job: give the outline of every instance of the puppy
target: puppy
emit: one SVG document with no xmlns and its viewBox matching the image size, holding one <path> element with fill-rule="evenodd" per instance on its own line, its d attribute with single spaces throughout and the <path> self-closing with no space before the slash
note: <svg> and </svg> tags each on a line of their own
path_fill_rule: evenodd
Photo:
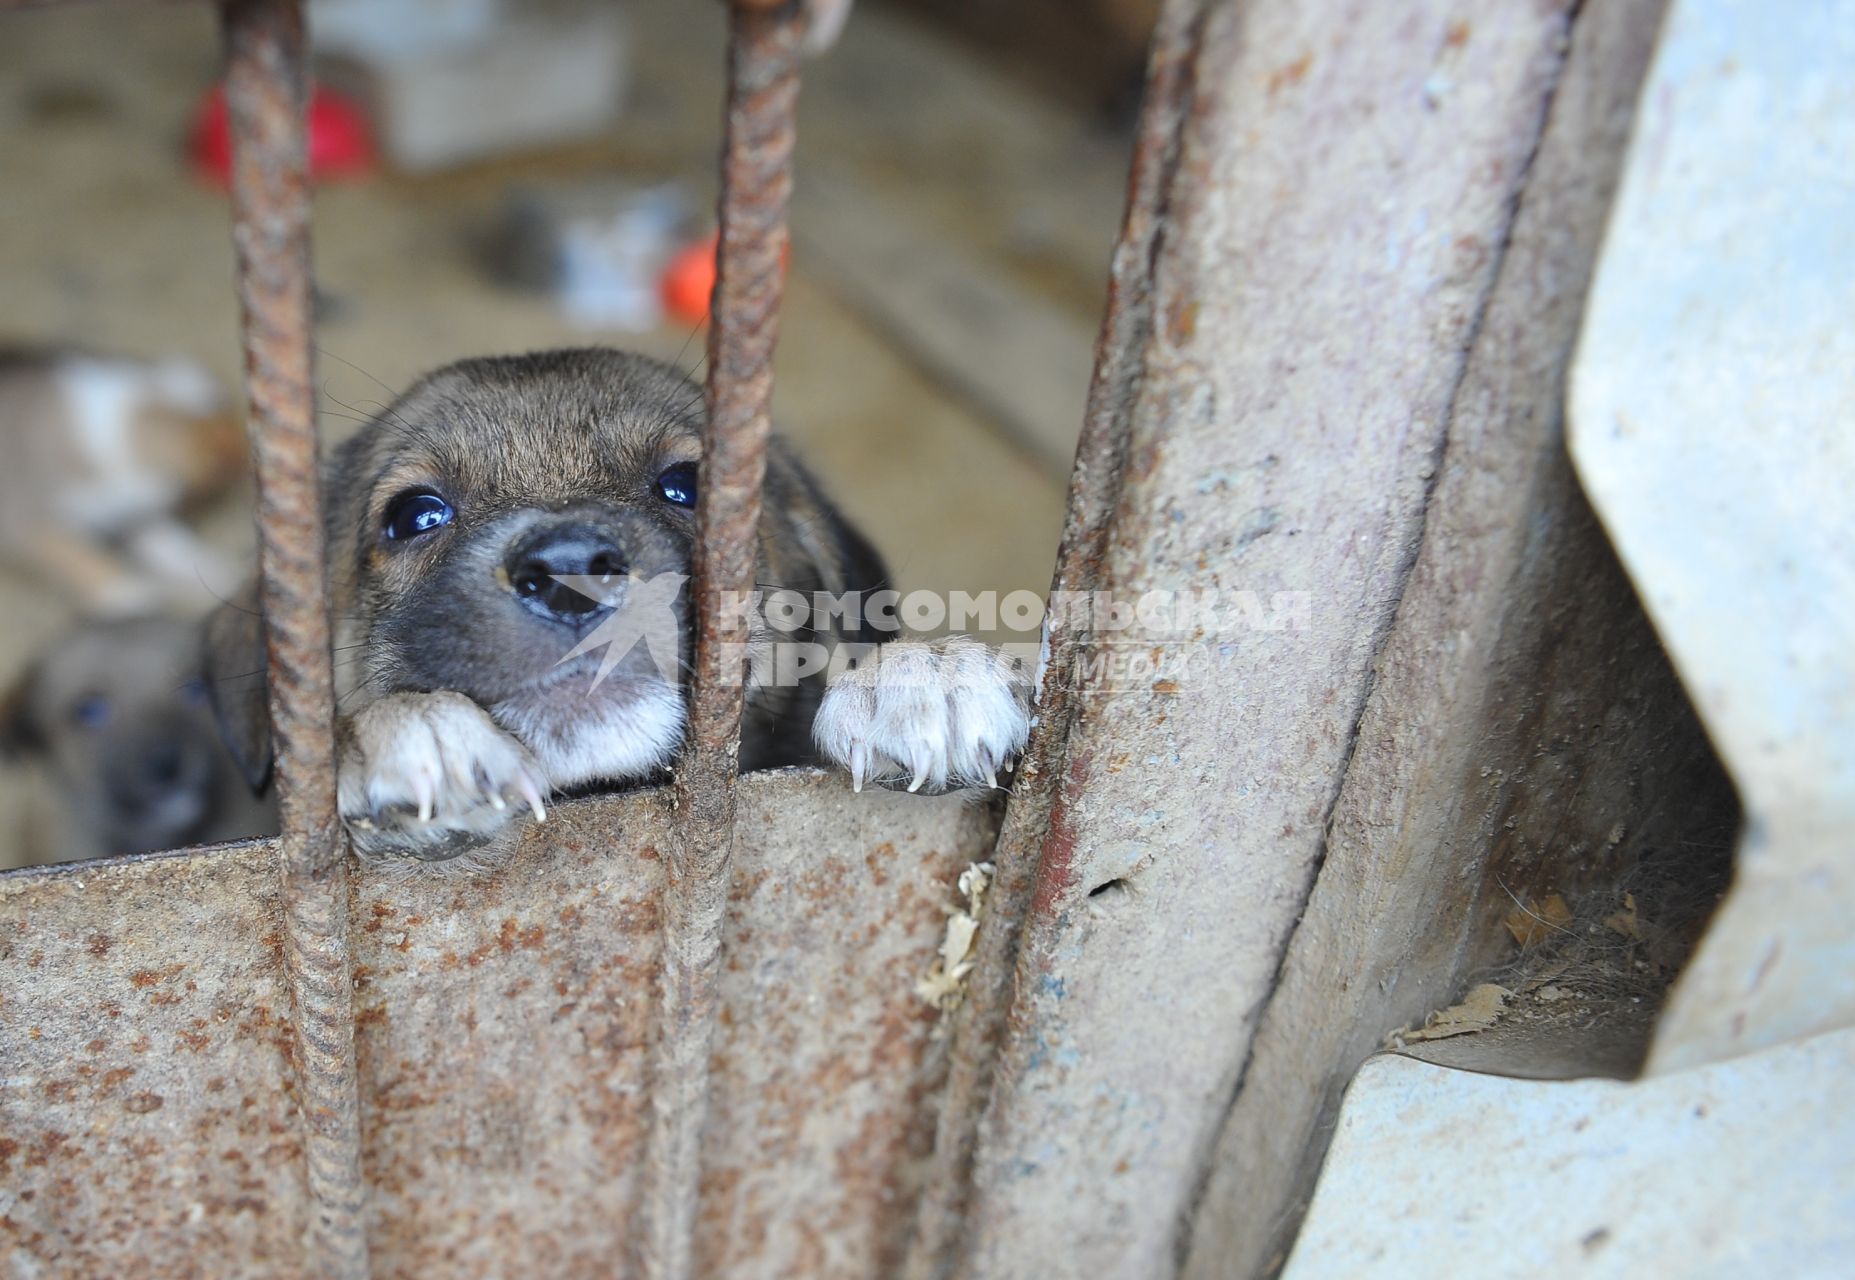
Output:
<svg viewBox="0 0 1855 1280">
<path fill-rule="evenodd" d="M 9 755 L 43 763 L 58 796 L 62 831 L 49 847 L 29 850 L 39 862 L 153 851 L 276 831 L 275 813 L 251 792 L 219 741 L 199 664 L 199 626 L 167 619 L 88 624 L 61 638 L 30 666 L 16 687 L 0 703 L 0 746 Z"/>
<path fill-rule="evenodd" d="M 606 349 L 466 360 L 425 377 L 338 450 L 327 467 L 325 495 L 340 696 L 338 805 L 357 852 L 441 861 L 507 836 L 524 812 L 542 821 L 548 794 L 664 776 L 682 741 L 690 634 L 687 592 L 704 407 L 701 389 L 661 363 Z M 878 553 L 838 514 L 791 452 L 776 441 L 769 454 L 758 553 L 759 586 L 852 605 L 772 619 L 758 603 L 747 614 L 754 637 L 740 764 L 748 769 L 830 758 L 850 766 L 854 776 L 932 789 L 989 784 L 1028 734 L 1028 680 L 994 652 L 965 639 L 889 644 L 826 689 L 819 649 L 866 657 L 886 632 L 854 605 L 884 584 Z M 209 629 L 210 685 L 230 746 L 256 783 L 270 767 L 261 622 L 249 607 L 221 609 Z"/>
<path fill-rule="evenodd" d="M 45 349 L 0 346 L 0 446 L 7 463 L 0 471 L 0 555 L 33 571 L 71 597 L 79 612 L 89 616 L 122 616 L 154 610 L 164 603 L 212 604 L 210 582 L 222 590 L 237 578 L 217 554 L 199 542 L 175 517 L 182 506 L 223 492 L 240 478 L 248 461 L 243 432 L 217 383 L 205 369 L 186 361 L 148 362 Z"/>
</svg>

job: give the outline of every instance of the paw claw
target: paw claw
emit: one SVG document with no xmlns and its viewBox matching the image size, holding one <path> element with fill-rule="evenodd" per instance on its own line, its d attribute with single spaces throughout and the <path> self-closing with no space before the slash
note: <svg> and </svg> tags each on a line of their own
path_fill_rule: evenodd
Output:
<svg viewBox="0 0 1855 1280">
<path fill-rule="evenodd" d="M 486 711 L 458 693 L 393 694 L 363 708 L 344 723 L 338 786 L 339 808 L 360 853 L 442 860 L 489 841 L 509 825 L 511 802 L 523 799 L 537 821 L 545 820 L 544 781 L 524 746 L 495 723 Z"/>
<path fill-rule="evenodd" d="M 524 798 L 527 802 L 534 817 L 537 822 L 543 822 L 547 821 L 547 815 L 540 793 L 530 779 L 523 775 L 520 782 L 520 788 Z"/>
</svg>

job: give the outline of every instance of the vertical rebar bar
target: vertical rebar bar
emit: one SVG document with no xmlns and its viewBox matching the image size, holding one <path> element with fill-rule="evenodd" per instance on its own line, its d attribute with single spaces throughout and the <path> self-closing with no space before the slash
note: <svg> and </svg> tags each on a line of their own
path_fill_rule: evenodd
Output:
<svg viewBox="0 0 1855 1280">
<path fill-rule="evenodd" d="M 947 1082 L 942 1096 L 934 1150 L 902 1275 L 909 1280 L 929 1280 L 949 1273 L 968 1197 L 979 1130 L 1013 990 L 1016 950 L 1052 824 L 1073 713 L 1078 653 L 1088 638 L 1081 618 L 1070 616 L 1071 626 L 1051 629 L 1033 729 L 1019 767 L 994 853 L 996 874 L 964 1001 L 956 1013 Z M 1132 416 L 1152 324 L 1151 273 L 1166 227 L 1166 201 L 1176 166 L 1180 132 L 1193 89 L 1193 58 L 1202 18 L 1202 0 L 1166 0 L 1153 37 L 1121 232 L 1113 252 L 1107 300 L 1068 494 L 1064 528 L 1052 581 L 1052 596 L 1093 589 L 1099 579 L 1109 526 L 1121 493 Z"/>
<path fill-rule="evenodd" d="M 731 6 L 729 73 L 719 206 L 720 241 L 708 347 L 707 416 L 697 507 L 691 585 L 697 640 L 686 739 L 674 786 L 680 837 L 667 862 L 659 1042 L 652 1088 L 645 1231 L 639 1236 L 642 1271 L 656 1280 L 684 1280 L 691 1272 L 700 1176 L 700 1141 L 707 1105 L 710 1046 L 731 860 L 748 620 L 741 606 L 753 589 L 787 225 L 804 7 L 796 0 L 772 5 L 742 1 Z"/>
<path fill-rule="evenodd" d="M 297 1078 L 312 1209 L 310 1270 L 320 1276 L 361 1277 L 368 1271 L 348 934 L 348 879 L 336 808 L 332 664 L 312 370 L 312 294 L 309 246 L 310 207 L 305 144 L 306 48 L 299 0 L 229 0 L 222 9 L 228 57 L 226 92 L 233 143 L 232 208 L 257 494 L 260 599 L 265 620 L 277 790 L 282 820 L 281 867 Z"/>
</svg>

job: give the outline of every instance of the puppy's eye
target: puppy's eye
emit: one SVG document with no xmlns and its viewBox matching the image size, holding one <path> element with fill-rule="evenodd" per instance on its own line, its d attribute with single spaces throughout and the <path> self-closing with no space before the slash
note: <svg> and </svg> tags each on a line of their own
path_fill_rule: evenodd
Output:
<svg viewBox="0 0 1855 1280">
<path fill-rule="evenodd" d="M 409 490 L 396 496 L 387 507 L 384 520 L 385 537 L 394 540 L 407 540 L 435 530 L 450 522 L 454 515 L 453 508 L 443 497 L 432 490 Z"/>
<path fill-rule="evenodd" d="M 87 729 L 101 728 L 110 718 L 110 705 L 107 699 L 100 695 L 91 695 L 79 699 L 71 708 L 70 714 L 73 721 L 80 726 Z"/>
<path fill-rule="evenodd" d="M 691 461 L 675 464 L 663 471 L 656 480 L 657 493 L 665 500 L 680 507 L 691 508 L 695 505 L 697 492 L 697 465 Z"/>
</svg>

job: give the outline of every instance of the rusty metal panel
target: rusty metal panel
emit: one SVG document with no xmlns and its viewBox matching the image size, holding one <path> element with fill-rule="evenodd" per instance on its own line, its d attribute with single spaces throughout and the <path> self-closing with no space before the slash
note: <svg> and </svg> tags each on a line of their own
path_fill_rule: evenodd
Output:
<svg viewBox="0 0 1855 1280">
<path fill-rule="evenodd" d="M 292 1039 L 283 963 L 283 919 L 273 840 L 217 849 L 8 873 L 0 878 L 0 1246 L 8 1274 L 23 1276 L 185 1275 L 236 1270 L 253 1277 L 299 1275 L 310 1206 L 288 1053 Z"/>
<path fill-rule="evenodd" d="M 564 804 L 500 867 L 486 875 L 432 874 L 432 867 L 357 871 L 354 886 L 357 1034 L 372 1263 L 380 1276 L 609 1276 L 622 1268 L 638 1209 L 665 842 L 672 836 L 661 792 L 640 792 Z M 0 1241 L 16 1274 L 143 1276 L 300 1276 L 308 1203 L 293 1087 L 274 841 L 0 875 Z M 898 1251 L 927 1136 L 918 1118 L 940 1072 L 931 1014 L 911 990 L 934 956 L 958 872 L 989 849 L 993 812 L 961 799 L 850 792 L 841 779 L 798 771 L 743 777 L 700 1222 L 702 1254 L 735 1275 L 869 1276 Z"/>
<path fill-rule="evenodd" d="M 694 1272 L 703 1276 L 873 1277 L 894 1275 L 933 1139 L 934 1107 L 945 1073 L 945 1040 L 935 1032 L 941 1016 L 913 994 L 943 933 L 959 872 L 989 854 L 998 825 L 994 806 L 952 796 L 921 809 L 887 793 L 872 808 L 844 799 L 840 778 L 807 783 L 812 822 L 761 808 L 742 807 L 725 955 Z"/>
<path fill-rule="evenodd" d="M 591 1275 L 621 1259 L 641 1187 L 637 1179 L 654 1017 L 652 977 L 657 951 L 662 847 L 671 834 L 655 794 L 558 806 L 493 876 L 445 875 L 441 867 L 358 874 L 354 908 L 357 1050 L 362 1083 L 364 1155 L 370 1194 L 370 1246 L 378 1276 L 493 1276 L 520 1264 L 541 1274 Z"/>
<path fill-rule="evenodd" d="M 1015 1006 L 982 1134 L 958 1275 L 1162 1275 L 1174 1268 L 1253 1029 L 1307 896 L 1378 655 L 1413 561 L 1451 407 L 1562 58 L 1569 5 L 1426 3 L 1393 6 L 1268 0 L 1204 5 L 1166 234 L 1154 266 L 1154 326 L 1133 418 L 1128 471 L 1104 560 L 1103 584 L 1131 599 L 1147 589 L 1258 593 L 1272 621 L 1201 638 L 1212 659 L 1195 682 L 1085 698 L 1070 740 L 1017 961 Z M 1305 613 L 1268 607 L 1276 593 L 1305 593 Z"/>
</svg>

